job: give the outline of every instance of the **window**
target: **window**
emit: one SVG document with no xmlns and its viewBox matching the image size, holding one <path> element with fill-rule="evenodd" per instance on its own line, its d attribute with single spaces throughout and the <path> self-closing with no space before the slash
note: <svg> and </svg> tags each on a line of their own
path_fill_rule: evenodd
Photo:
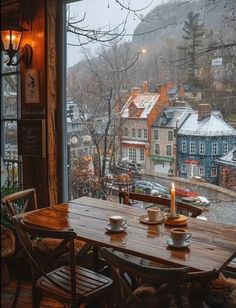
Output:
<svg viewBox="0 0 236 308">
<path fill-rule="evenodd" d="M 196 152 L 196 143 L 194 142 L 190 142 L 190 154 L 195 154 Z"/>
<path fill-rule="evenodd" d="M 182 152 L 185 153 L 187 152 L 187 142 L 186 141 L 182 141 Z"/>
<path fill-rule="evenodd" d="M 1 168 L 2 172 L 1 181 L 1 186 L 7 185 L 8 187 L 21 188 L 23 183 L 22 175 L 22 158 L 18 154 L 17 124 L 17 122 L 20 118 L 20 77 L 19 70 L 18 66 L 6 66 L 6 55 L 2 52 L 1 61 L 1 129 Z"/>
<path fill-rule="evenodd" d="M 140 129 L 138 129 L 138 138 L 142 138 L 142 130 Z"/>
<path fill-rule="evenodd" d="M 136 135 L 135 128 L 132 128 L 132 137 L 134 137 L 135 139 Z"/>
<path fill-rule="evenodd" d="M 218 153 L 218 144 L 216 143 L 212 143 L 212 155 L 217 155 Z"/>
<path fill-rule="evenodd" d="M 142 147 L 140 150 L 140 161 L 144 161 L 144 150 Z"/>
<path fill-rule="evenodd" d="M 132 161 L 136 161 L 136 149 L 134 148 L 129 148 L 129 160 Z"/>
<path fill-rule="evenodd" d="M 217 175 L 217 167 L 212 167 L 211 170 L 211 175 L 212 177 L 216 177 Z"/>
<path fill-rule="evenodd" d="M 184 173 L 188 172 L 187 171 L 187 165 L 185 164 L 184 163 L 181 167 L 181 171 Z"/>
<path fill-rule="evenodd" d="M 159 136 L 159 131 L 156 129 L 154 129 L 154 140 L 158 140 Z"/>
<path fill-rule="evenodd" d="M 204 142 L 200 142 L 199 145 L 199 155 L 205 155 L 205 143 Z"/>
<path fill-rule="evenodd" d="M 173 141 L 173 131 L 168 131 L 168 141 Z"/>
<path fill-rule="evenodd" d="M 155 144 L 154 147 L 154 153 L 157 155 L 161 154 L 160 153 L 160 145 L 159 144 Z"/>
<path fill-rule="evenodd" d="M 146 140 L 147 136 L 147 129 L 144 129 L 144 137 Z"/>
<path fill-rule="evenodd" d="M 228 143 L 227 142 L 223 142 L 222 147 L 222 155 L 226 155 L 228 152 Z"/>
<path fill-rule="evenodd" d="M 172 156 L 172 146 L 168 145 L 166 147 L 166 155 L 170 156 L 171 154 Z"/>
<path fill-rule="evenodd" d="M 199 176 L 205 176 L 205 167 L 201 166 L 199 168 Z"/>
<path fill-rule="evenodd" d="M 125 128 L 124 129 L 124 136 L 129 136 L 129 132 L 127 127 Z"/>
</svg>

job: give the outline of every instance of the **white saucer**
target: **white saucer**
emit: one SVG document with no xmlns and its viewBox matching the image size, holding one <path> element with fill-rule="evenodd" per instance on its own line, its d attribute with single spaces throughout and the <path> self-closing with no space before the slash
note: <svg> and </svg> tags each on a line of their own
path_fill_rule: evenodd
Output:
<svg viewBox="0 0 236 308">
<path fill-rule="evenodd" d="M 188 247 L 190 244 L 190 240 L 184 241 L 182 245 L 174 245 L 172 240 L 171 238 L 167 240 L 167 245 L 171 247 L 180 249 Z"/>
<path fill-rule="evenodd" d="M 149 221 L 149 219 L 147 215 L 141 215 L 139 218 L 140 222 L 151 225 L 154 225 L 162 222 L 164 218 L 164 216 L 160 216 L 157 221 L 151 221 L 153 222 Z"/>
<path fill-rule="evenodd" d="M 119 228 L 121 229 L 117 230 L 111 230 L 111 225 L 109 224 L 108 223 L 105 227 L 106 230 L 112 233 L 116 233 L 125 232 L 127 228 L 127 224 Z"/>
</svg>

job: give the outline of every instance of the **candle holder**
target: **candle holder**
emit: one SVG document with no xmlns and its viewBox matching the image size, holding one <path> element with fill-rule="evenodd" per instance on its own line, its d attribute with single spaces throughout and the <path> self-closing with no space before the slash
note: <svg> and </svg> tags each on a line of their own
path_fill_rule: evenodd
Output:
<svg viewBox="0 0 236 308">
<path fill-rule="evenodd" d="M 187 223 L 187 217 L 181 214 L 176 214 L 175 216 L 171 216 L 171 214 L 166 214 L 164 220 L 164 224 L 174 226 L 179 226 L 186 225 Z"/>
</svg>

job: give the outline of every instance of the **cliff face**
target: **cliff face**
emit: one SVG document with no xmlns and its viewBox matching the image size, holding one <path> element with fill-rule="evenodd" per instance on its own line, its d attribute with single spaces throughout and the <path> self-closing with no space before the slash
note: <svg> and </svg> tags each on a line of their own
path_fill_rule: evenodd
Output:
<svg viewBox="0 0 236 308">
<path fill-rule="evenodd" d="M 236 4 L 235 0 L 217 0 L 213 1 L 209 0 L 187 1 L 175 0 L 165 4 L 160 5 L 155 8 L 148 14 L 147 14 L 136 28 L 133 34 L 133 42 L 138 45 L 146 45 L 158 43 L 164 38 L 175 36 L 176 38 L 181 37 L 183 33 L 182 28 L 189 12 L 200 13 L 201 20 L 205 25 L 207 32 L 214 37 L 214 35 L 219 37 L 222 33 L 225 40 L 232 39 L 232 37 L 236 38 L 235 29 L 236 20 L 233 20 L 236 14 Z M 141 34 L 145 32 L 145 36 Z"/>
</svg>

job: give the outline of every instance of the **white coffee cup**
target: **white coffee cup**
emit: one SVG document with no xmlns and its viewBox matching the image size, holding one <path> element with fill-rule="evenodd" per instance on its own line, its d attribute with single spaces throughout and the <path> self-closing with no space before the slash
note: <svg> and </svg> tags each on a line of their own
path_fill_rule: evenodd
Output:
<svg viewBox="0 0 236 308">
<path fill-rule="evenodd" d="M 115 216 L 110 216 L 109 219 L 111 231 L 119 231 L 121 227 L 124 227 L 127 223 L 128 222 L 121 217 L 123 216 L 113 215 Z"/>
<path fill-rule="evenodd" d="M 173 244 L 173 245 L 178 246 L 179 246 L 183 245 L 185 241 L 189 240 L 191 238 L 192 234 L 186 231 L 185 229 L 181 228 L 172 228 L 170 231 Z"/>
<path fill-rule="evenodd" d="M 147 215 L 150 222 L 155 222 L 159 219 L 160 213 L 160 209 L 152 207 L 150 208 L 148 208 L 147 211 Z"/>
</svg>

